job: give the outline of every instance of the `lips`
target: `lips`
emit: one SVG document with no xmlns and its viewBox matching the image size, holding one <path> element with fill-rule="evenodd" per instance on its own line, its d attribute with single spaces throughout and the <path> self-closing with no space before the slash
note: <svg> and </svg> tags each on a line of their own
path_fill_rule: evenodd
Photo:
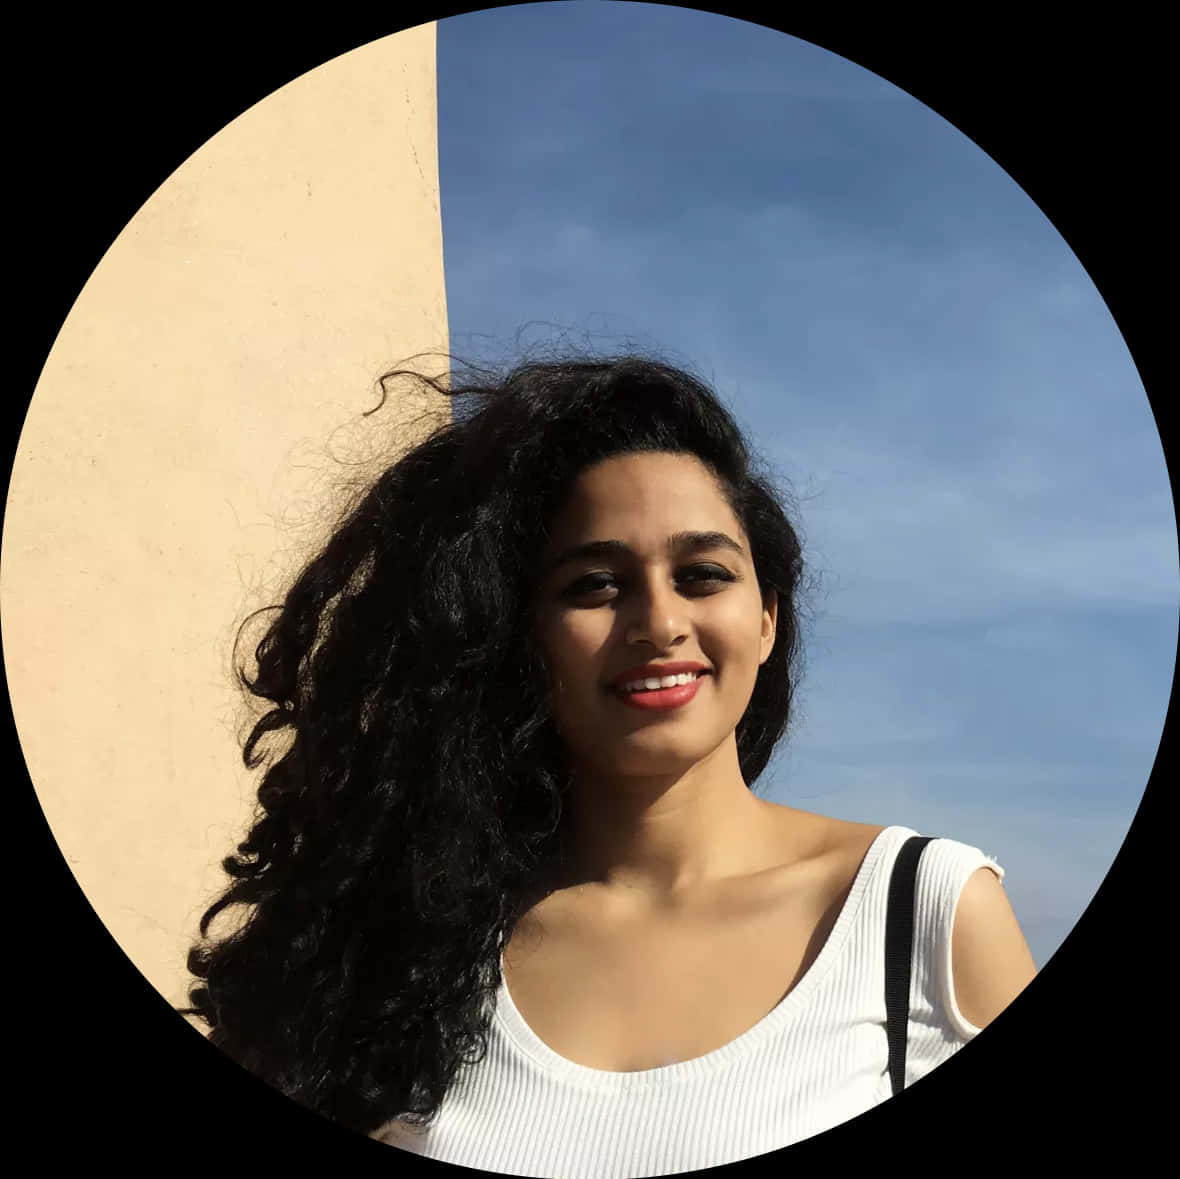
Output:
<svg viewBox="0 0 1180 1179">
<path fill-rule="evenodd" d="M 667 712 L 681 708 L 692 700 L 698 692 L 706 674 L 699 674 L 697 678 L 687 683 L 666 688 L 631 692 L 615 689 L 615 694 L 624 705 L 643 711 Z"/>
</svg>

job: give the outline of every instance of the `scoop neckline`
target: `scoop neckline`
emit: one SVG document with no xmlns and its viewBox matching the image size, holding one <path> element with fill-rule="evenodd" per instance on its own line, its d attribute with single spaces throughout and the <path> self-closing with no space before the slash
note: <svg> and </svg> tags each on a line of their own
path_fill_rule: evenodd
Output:
<svg viewBox="0 0 1180 1179">
<path fill-rule="evenodd" d="M 802 1010 L 843 947 L 866 892 L 868 883 L 886 850 L 898 837 L 916 834 L 910 828 L 894 825 L 884 827 L 870 844 L 861 861 L 848 894 L 824 944 L 802 978 L 765 1016 L 731 1041 L 700 1056 L 644 1070 L 628 1071 L 603 1070 L 575 1062 L 554 1051 L 530 1028 L 511 997 L 503 972 L 503 949 L 500 953 L 500 974 L 494 1016 L 512 1044 L 546 1072 L 592 1087 L 613 1089 L 645 1086 L 694 1077 L 732 1062 L 767 1036 L 773 1035 Z"/>
</svg>

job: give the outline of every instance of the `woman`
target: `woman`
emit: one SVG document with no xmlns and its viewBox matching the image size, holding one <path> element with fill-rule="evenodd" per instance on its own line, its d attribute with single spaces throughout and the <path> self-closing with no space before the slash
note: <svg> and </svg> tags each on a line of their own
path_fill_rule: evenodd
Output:
<svg viewBox="0 0 1180 1179">
<path fill-rule="evenodd" d="M 523 364 L 500 381 L 424 382 L 472 406 L 388 468 L 295 582 L 260 645 L 250 691 L 275 705 L 254 727 L 243 754 L 253 768 L 265 733 L 290 729 L 290 748 L 265 771 L 260 816 L 225 870 L 238 879 L 201 920 L 234 903 L 253 907 L 238 933 L 190 953 L 192 1013 L 210 1022 L 212 1042 L 302 1105 L 381 1141 L 439 1159 L 514 1175 L 663 1175 L 766 1153 L 844 1122 L 890 1096 L 883 989 L 883 935 L 890 870 L 912 829 L 843 821 L 759 799 L 750 791 L 788 725 L 799 660 L 800 545 L 767 476 L 758 473 L 733 419 L 700 380 L 663 362 L 627 356 Z M 975 847 L 939 838 L 923 851 L 916 882 L 906 1079 L 912 1082 L 958 1050 L 1028 985 L 1036 970 L 1000 882 L 1004 870 Z"/>
</svg>

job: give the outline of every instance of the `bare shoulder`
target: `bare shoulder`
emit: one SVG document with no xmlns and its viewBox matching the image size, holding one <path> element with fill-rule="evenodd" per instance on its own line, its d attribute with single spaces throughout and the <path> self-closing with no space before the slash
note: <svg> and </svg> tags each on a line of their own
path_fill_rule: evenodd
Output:
<svg viewBox="0 0 1180 1179">
<path fill-rule="evenodd" d="M 770 803 L 773 808 L 769 813 L 771 822 L 778 824 L 781 832 L 781 871 L 772 878 L 778 881 L 771 891 L 781 887 L 781 902 L 791 908 L 797 908 L 801 904 L 821 915 L 819 928 L 821 933 L 830 928 L 851 890 L 867 854 L 884 826 L 850 821 Z"/>
<path fill-rule="evenodd" d="M 988 867 L 981 867 L 969 877 L 961 892 L 955 911 L 952 935 L 952 971 L 956 1003 L 963 1018 L 976 1027 L 983 1028 L 1005 1009 L 1036 976 L 1036 966 L 1015 914 L 998 875 Z"/>
<path fill-rule="evenodd" d="M 859 862 L 868 851 L 879 835 L 885 830 L 885 826 L 851 821 L 828 819 L 835 845 L 847 853 L 857 856 Z"/>
<path fill-rule="evenodd" d="M 851 821 L 771 803 L 777 818 L 796 838 L 797 854 L 840 862 L 836 872 L 843 871 L 852 862 L 853 873 L 885 826 Z"/>
<path fill-rule="evenodd" d="M 981 1029 L 997 1017 L 1037 975 L 1036 966 L 999 876 L 988 867 L 981 867 L 968 878 L 957 903 L 952 932 L 952 972 L 956 1003 L 964 1020 Z M 805 833 L 815 864 L 823 864 L 831 903 L 837 907 L 847 893 L 866 854 L 885 827 L 783 808 L 786 823 Z"/>
<path fill-rule="evenodd" d="M 829 856 L 835 878 L 840 882 L 840 898 L 847 896 L 870 850 L 885 827 L 880 825 L 832 819 L 828 819 Z"/>
</svg>

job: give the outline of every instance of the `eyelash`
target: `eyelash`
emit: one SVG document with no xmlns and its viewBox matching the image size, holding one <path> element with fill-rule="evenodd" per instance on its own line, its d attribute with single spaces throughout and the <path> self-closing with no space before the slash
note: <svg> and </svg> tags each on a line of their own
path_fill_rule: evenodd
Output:
<svg viewBox="0 0 1180 1179">
<path fill-rule="evenodd" d="M 707 566 L 697 565 L 681 571 L 682 578 L 692 583 L 709 585 L 719 583 L 732 583 L 738 579 L 735 575 L 717 566 Z M 580 597 L 609 588 L 609 586 L 600 584 L 587 586 L 587 582 L 603 578 L 614 580 L 613 574 L 595 573 L 586 575 L 574 582 L 565 592 L 568 597 Z M 700 573 L 707 570 L 708 575 L 683 577 L 684 573 Z"/>
</svg>

